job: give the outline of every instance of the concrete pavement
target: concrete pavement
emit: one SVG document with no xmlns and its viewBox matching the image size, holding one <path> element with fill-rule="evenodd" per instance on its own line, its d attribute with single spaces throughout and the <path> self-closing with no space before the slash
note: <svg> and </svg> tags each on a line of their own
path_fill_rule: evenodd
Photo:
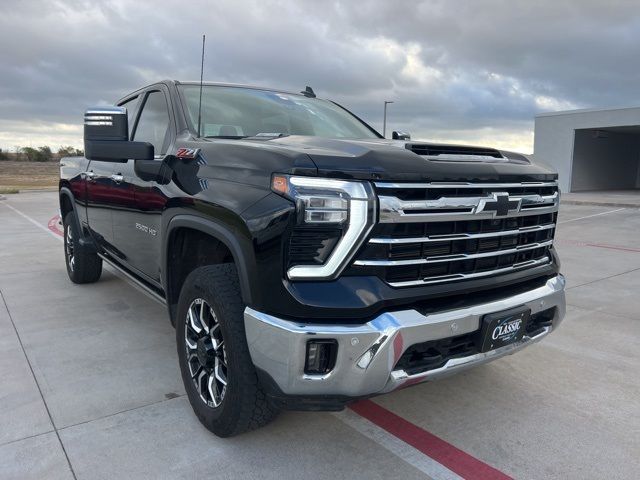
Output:
<svg viewBox="0 0 640 480">
<path fill-rule="evenodd" d="M 0 478 L 77 478 L 81 479 L 144 478 L 445 478 L 418 450 L 382 434 L 351 411 L 342 414 L 285 412 L 267 428 L 231 439 L 218 439 L 199 425 L 185 397 L 177 365 L 173 332 L 164 309 L 107 269 L 97 284 L 80 286 L 69 283 L 64 267 L 61 241 L 47 231 L 47 223 L 57 211 L 56 193 L 22 193 L 0 202 Z M 640 295 L 640 209 L 563 204 L 556 242 L 568 281 L 568 315 L 562 327 L 545 340 L 517 354 L 439 382 L 424 384 L 374 399 L 381 406 L 512 477 L 528 479 L 634 479 L 640 469 Z"/>
</svg>

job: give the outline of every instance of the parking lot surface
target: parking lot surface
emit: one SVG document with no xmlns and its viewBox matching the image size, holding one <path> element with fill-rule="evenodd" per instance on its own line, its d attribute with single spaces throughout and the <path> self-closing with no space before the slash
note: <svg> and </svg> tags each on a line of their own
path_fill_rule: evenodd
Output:
<svg viewBox="0 0 640 480">
<path fill-rule="evenodd" d="M 81 286 L 72 284 L 66 276 L 61 240 L 51 219 L 58 213 L 56 192 L 11 194 L 0 203 L 0 479 L 231 478 L 290 478 L 375 479 L 404 478 L 637 479 L 640 467 L 640 209 L 602 205 L 562 205 L 556 243 L 567 280 L 568 313 L 560 329 L 541 342 L 519 353 L 444 380 L 416 386 L 362 403 L 339 413 L 284 412 L 268 427 L 230 439 L 217 439 L 199 424 L 185 396 L 177 364 L 174 333 L 164 308 L 106 268 L 99 283 Z"/>
</svg>

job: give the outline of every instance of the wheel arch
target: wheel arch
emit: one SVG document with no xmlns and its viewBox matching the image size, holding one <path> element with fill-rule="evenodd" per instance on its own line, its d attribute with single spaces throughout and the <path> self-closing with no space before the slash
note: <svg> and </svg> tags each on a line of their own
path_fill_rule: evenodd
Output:
<svg viewBox="0 0 640 480">
<path fill-rule="evenodd" d="M 71 211 L 75 213 L 75 203 L 73 194 L 68 187 L 61 187 L 59 193 L 59 197 L 60 215 L 62 219 Z"/>
<path fill-rule="evenodd" d="M 77 231 L 81 233 L 81 237 L 79 240 L 81 248 L 90 248 L 96 250 L 92 240 L 87 236 L 86 232 L 82 227 L 81 220 L 76 207 L 76 201 L 73 193 L 67 186 L 61 186 L 59 192 L 59 203 L 60 219 L 62 223 L 68 213 L 72 212 L 75 225 L 76 225 Z"/>
<path fill-rule="evenodd" d="M 186 231 L 196 232 L 197 235 L 203 235 L 213 242 L 217 242 L 228 251 L 231 258 L 237 269 L 243 302 L 248 305 L 252 303 L 251 271 L 255 271 L 255 258 L 250 248 L 251 242 L 242 242 L 234 231 L 232 227 L 215 220 L 191 214 L 178 214 L 170 219 L 164 231 L 162 250 L 162 282 L 171 321 L 175 325 L 175 314 L 179 296 L 181 283 L 175 281 L 176 267 L 171 255 L 172 248 L 176 246 L 176 241 L 180 233 Z M 217 262 L 207 262 L 202 265 L 214 264 Z M 225 258 L 222 254 L 220 258 Z"/>
</svg>

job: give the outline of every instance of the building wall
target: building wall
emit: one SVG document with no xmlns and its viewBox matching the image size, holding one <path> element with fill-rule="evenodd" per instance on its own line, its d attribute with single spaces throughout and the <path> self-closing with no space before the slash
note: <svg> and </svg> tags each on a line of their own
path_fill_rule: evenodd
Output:
<svg viewBox="0 0 640 480">
<path fill-rule="evenodd" d="M 594 136 L 594 130 L 576 130 L 575 135 L 571 187 L 572 191 L 607 189 L 632 189 L 637 187 L 640 145 L 640 135 L 611 132 L 604 132 L 604 136 Z"/>
<path fill-rule="evenodd" d="M 561 189 L 566 192 L 571 191 L 571 178 L 574 142 L 574 132 L 578 129 L 593 129 L 620 126 L 633 126 L 640 125 L 640 107 L 609 110 L 588 110 L 552 113 L 539 115 L 535 119 L 534 156 L 536 161 L 546 162 L 556 168 L 559 174 L 559 181 Z"/>
</svg>

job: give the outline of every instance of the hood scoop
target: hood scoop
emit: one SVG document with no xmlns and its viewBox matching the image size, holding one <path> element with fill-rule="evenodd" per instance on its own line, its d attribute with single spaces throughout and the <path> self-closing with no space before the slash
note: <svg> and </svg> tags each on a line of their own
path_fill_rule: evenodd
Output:
<svg viewBox="0 0 640 480">
<path fill-rule="evenodd" d="M 506 162 L 510 161 L 502 153 L 496 149 L 458 145 L 437 145 L 425 144 L 407 143 L 406 148 L 417 154 L 425 157 L 429 160 L 436 161 L 471 162 L 483 162 L 488 163 Z"/>
</svg>

